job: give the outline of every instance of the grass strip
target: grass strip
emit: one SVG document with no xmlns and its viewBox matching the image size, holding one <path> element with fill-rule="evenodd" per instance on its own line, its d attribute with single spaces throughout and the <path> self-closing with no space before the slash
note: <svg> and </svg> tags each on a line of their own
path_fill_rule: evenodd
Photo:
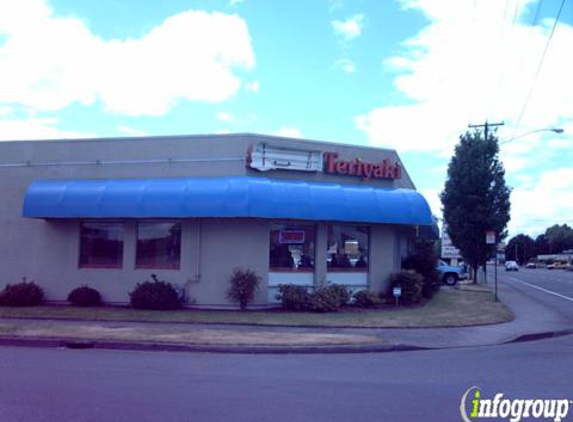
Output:
<svg viewBox="0 0 573 422">
<path fill-rule="evenodd" d="M 514 318 L 512 313 L 502 302 L 495 302 L 492 292 L 483 290 L 443 289 L 428 304 L 418 307 L 395 307 L 391 306 L 373 310 L 361 310 L 351 309 L 335 313 L 325 313 L 297 312 L 278 310 L 237 311 L 188 309 L 169 311 L 155 311 L 137 310 L 126 307 L 112 307 L 106 306 L 91 308 L 83 308 L 68 306 L 48 306 L 13 308 L 0 306 L 0 318 L 28 318 L 97 321 L 156 322 L 219 324 L 243 324 L 271 326 L 347 327 L 360 328 L 425 328 L 470 326 L 492 324 L 510 321 Z"/>
</svg>

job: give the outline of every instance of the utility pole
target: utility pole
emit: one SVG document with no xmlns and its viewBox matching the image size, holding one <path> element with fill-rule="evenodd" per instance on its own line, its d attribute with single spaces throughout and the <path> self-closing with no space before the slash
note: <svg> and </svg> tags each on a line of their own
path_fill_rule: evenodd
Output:
<svg viewBox="0 0 573 422">
<path fill-rule="evenodd" d="M 495 127 L 504 125 L 504 122 L 496 123 L 489 123 L 488 124 L 487 119 L 484 124 L 470 125 L 467 126 L 470 128 L 479 128 L 483 127 L 484 129 L 484 139 L 487 140 L 488 138 L 489 128 L 491 127 Z"/>
</svg>

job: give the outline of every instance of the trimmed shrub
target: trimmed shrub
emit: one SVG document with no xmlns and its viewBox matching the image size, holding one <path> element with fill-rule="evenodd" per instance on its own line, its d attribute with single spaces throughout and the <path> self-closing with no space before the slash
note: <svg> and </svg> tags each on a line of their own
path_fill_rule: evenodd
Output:
<svg viewBox="0 0 573 422">
<path fill-rule="evenodd" d="M 423 278 L 423 286 L 422 295 L 427 298 L 432 298 L 437 291 L 439 291 L 441 283 L 439 277 L 439 273 L 436 267 L 436 263 L 438 259 L 434 242 L 425 240 L 418 240 L 416 247 L 416 252 L 405 258 L 402 264 L 402 268 L 406 270 L 413 270 L 420 274 Z"/>
<path fill-rule="evenodd" d="M 165 310 L 176 309 L 180 307 L 182 302 L 182 298 L 175 286 L 167 282 L 159 280 L 155 274 L 151 274 L 153 281 L 147 281 L 143 283 L 138 283 L 132 292 L 129 293 L 131 305 L 136 309 Z"/>
<path fill-rule="evenodd" d="M 290 310 L 304 310 L 308 308 L 310 300 L 310 295 L 306 288 L 307 287 L 291 284 L 280 284 L 278 287 L 278 293 L 276 297 L 281 303 L 283 308 Z"/>
<path fill-rule="evenodd" d="M 248 303 L 254 299 L 256 291 L 259 290 L 260 278 L 254 271 L 247 269 L 246 271 L 239 268 L 235 268 L 230 278 L 230 286 L 227 292 L 227 296 L 231 301 L 239 303 L 240 309 L 242 310 L 246 310 Z"/>
<path fill-rule="evenodd" d="M 377 306 L 383 303 L 383 300 L 374 292 L 364 289 L 366 290 L 361 290 L 354 293 L 353 298 L 353 304 L 358 307 L 363 308 L 372 308 Z"/>
<path fill-rule="evenodd" d="M 101 304 L 101 294 L 96 290 L 86 285 L 73 289 L 69 294 L 67 300 L 76 306 L 87 307 L 93 306 L 97 306 Z"/>
<path fill-rule="evenodd" d="M 310 295 L 309 309 L 316 312 L 330 312 L 339 310 L 350 301 L 351 295 L 351 291 L 345 285 L 335 284 L 331 284 L 320 288 Z"/>
<path fill-rule="evenodd" d="M 393 298 L 393 287 L 402 287 L 402 293 L 399 301 L 403 304 L 419 304 L 422 298 L 423 282 L 423 276 L 412 270 L 403 270 L 389 275 L 389 288 L 387 294 L 387 298 Z"/>
<path fill-rule="evenodd" d="M 11 306 L 15 307 L 20 306 L 36 306 L 42 303 L 44 296 L 43 289 L 34 282 L 27 282 L 25 277 L 23 277 L 23 281 L 16 284 L 8 284 L 0 293 L 0 306 Z"/>
</svg>

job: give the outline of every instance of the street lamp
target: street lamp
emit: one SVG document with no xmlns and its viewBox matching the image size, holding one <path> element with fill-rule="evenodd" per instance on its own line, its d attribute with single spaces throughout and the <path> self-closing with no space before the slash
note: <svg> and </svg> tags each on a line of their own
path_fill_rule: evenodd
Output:
<svg viewBox="0 0 573 422">
<path fill-rule="evenodd" d="M 519 135 L 499 142 L 500 145 L 508 143 L 520 138 L 534 133 L 543 132 L 553 132 L 559 134 L 563 133 L 565 129 L 559 128 L 542 128 L 544 129 L 539 129 L 527 132 Z"/>
</svg>

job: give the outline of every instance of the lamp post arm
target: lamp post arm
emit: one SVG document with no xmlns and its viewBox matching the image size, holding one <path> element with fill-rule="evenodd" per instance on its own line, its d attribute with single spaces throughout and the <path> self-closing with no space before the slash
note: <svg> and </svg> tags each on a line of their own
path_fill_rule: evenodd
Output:
<svg viewBox="0 0 573 422">
<path fill-rule="evenodd" d="M 499 145 L 505 144 L 528 135 L 540 132 L 553 132 L 559 134 L 563 133 L 565 129 L 559 128 L 546 128 L 542 129 L 539 129 L 524 133 L 514 137 L 507 139 L 499 141 Z"/>
</svg>

